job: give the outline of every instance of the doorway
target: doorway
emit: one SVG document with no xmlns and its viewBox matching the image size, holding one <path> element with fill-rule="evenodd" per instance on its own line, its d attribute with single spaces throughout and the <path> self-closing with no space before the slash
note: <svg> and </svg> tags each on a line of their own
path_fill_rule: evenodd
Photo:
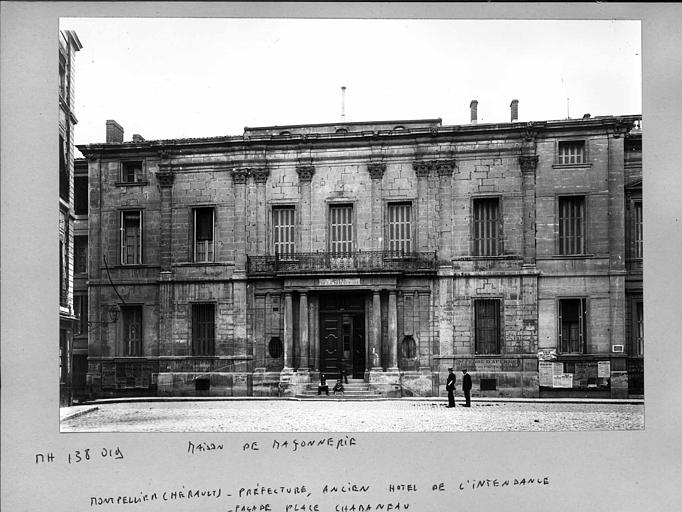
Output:
<svg viewBox="0 0 682 512">
<path fill-rule="evenodd" d="M 346 369 L 349 378 L 363 378 L 365 370 L 365 340 L 364 295 L 326 295 L 321 297 L 320 304 L 320 369 L 330 378 L 338 378 L 342 367 Z"/>
</svg>

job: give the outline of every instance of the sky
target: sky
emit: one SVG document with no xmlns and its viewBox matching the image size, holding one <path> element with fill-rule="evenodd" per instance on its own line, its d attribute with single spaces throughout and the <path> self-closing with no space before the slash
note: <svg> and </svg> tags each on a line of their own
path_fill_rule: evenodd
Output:
<svg viewBox="0 0 682 512">
<path fill-rule="evenodd" d="M 478 99 L 478 123 L 509 122 L 511 99 L 519 99 L 519 121 L 578 118 L 587 113 L 595 115 L 641 114 L 641 27 L 639 21 L 591 20 L 415 20 L 357 19 L 61 18 L 60 29 L 75 30 L 84 48 L 76 55 L 76 145 L 105 141 L 105 121 L 112 118 L 124 127 L 126 141 L 136 132 L 148 140 L 243 134 L 243 127 L 340 122 L 342 118 L 342 86 L 346 87 L 343 110 L 347 122 L 441 118 L 444 125 L 470 123 L 470 100 Z"/>
</svg>

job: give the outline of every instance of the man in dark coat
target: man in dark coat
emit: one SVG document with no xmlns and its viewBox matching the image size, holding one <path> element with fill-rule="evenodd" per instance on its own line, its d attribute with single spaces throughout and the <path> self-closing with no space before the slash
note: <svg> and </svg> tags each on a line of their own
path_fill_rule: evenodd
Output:
<svg viewBox="0 0 682 512">
<path fill-rule="evenodd" d="M 449 373 L 446 384 L 446 388 L 448 395 L 448 407 L 455 407 L 454 393 L 455 389 L 456 377 L 453 371 L 453 368 L 448 368 Z"/>
<path fill-rule="evenodd" d="M 462 374 L 463 372 L 463 382 L 462 387 L 465 397 L 466 402 L 464 406 L 466 407 L 470 407 L 470 392 L 472 385 L 471 376 L 467 373 L 467 369 L 463 369 Z"/>
</svg>

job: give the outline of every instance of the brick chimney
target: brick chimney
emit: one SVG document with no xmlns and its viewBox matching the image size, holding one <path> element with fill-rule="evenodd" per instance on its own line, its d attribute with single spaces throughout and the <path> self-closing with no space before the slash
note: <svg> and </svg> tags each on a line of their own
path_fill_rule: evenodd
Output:
<svg viewBox="0 0 682 512">
<path fill-rule="evenodd" d="M 471 124 L 477 124 L 477 109 L 478 101 L 473 99 L 470 103 L 471 120 Z"/>
<path fill-rule="evenodd" d="M 513 99 L 511 102 L 510 106 L 511 110 L 511 122 L 519 121 L 518 120 L 518 105 L 519 101 L 517 99 Z"/>
<path fill-rule="evenodd" d="M 106 143 L 122 143 L 124 136 L 124 131 L 123 127 L 118 124 L 115 120 L 106 120 Z"/>
</svg>

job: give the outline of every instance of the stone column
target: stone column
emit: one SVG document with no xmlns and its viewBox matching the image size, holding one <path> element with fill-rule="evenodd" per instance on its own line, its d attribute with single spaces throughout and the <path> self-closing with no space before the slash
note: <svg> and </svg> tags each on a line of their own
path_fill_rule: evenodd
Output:
<svg viewBox="0 0 682 512">
<path fill-rule="evenodd" d="M 284 295 L 284 370 L 291 370 L 293 367 L 293 307 L 292 292 L 285 292 Z"/>
<path fill-rule="evenodd" d="M 299 321 L 300 343 L 300 362 L 299 369 L 308 370 L 310 365 L 309 355 L 310 353 L 309 326 L 308 320 L 309 314 L 308 297 L 306 292 L 300 292 Z"/>
<path fill-rule="evenodd" d="M 452 254 L 452 176 L 455 166 L 454 160 L 443 160 L 435 162 L 435 166 L 439 177 L 439 212 L 440 232 L 438 248 L 438 253 L 439 260 L 450 262 Z"/>
<path fill-rule="evenodd" d="M 374 289 L 373 293 L 372 314 L 372 336 L 370 342 L 370 348 L 371 370 L 381 370 L 381 306 L 380 291 Z"/>
<path fill-rule="evenodd" d="M 413 166 L 417 179 L 418 215 L 417 224 L 417 250 L 421 252 L 425 252 L 430 250 L 428 237 L 429 227 L 429 209 L 428 186 L 428 179 L 430 166 L 425 162 L 414 162 Z"/>
<path fill-rule="evenodd" d="M 235 245 L 234 257 L 236 268 L 241 270 L 245 269 L 247 252 L 246 245 L 246 185 L 249 173 L 248 169 L 232 169 L 232 175 L 234 187 L 235 201 L 234 234 L 234 247 Z"/>
<path fill-rule="evenodd" d="M 394 290 L 389 291 L 388 304 L 388 332 L 389 354 L 389 370 L 398 370 L 398 361 L 397 352 L 398 348 L 397 337 L 398 334 L 397 329 L 397 308 L 396 291 Z"/>
<path fill-rule="evenodd" d="M 382 220 L 382 179 L 386 168 L 386 164 L 376 162 L 368 164 L 368 169 L 371 179 L 371 250 L 377 251 L 387 248 L 382 246 L 383 234 L 382 229 L 383 225 Z"/>
<path fill-rule="evenodd" d="M 527 266 L 535 265 L 536 251 L 536 238 L 535 234 L 536 212 L 536 171 L 538 160 L 538 156 L 534 155 L 520 155 L 519 160 L 522 175 L 523 205 L 522 209 L 523 219 L 523 264 Z"/>
<path fill-rule="evenodd" d="M 301 200 L 299 221 L 300 247 L 296 252 L 311 252 L 311 183 L 315 170 L 314 165 L 299 165 L 296 169 L 299 179 Z"/>
<path fill-rule="evenodd" d="M 269 174 L 269 170 L 266 168 L 255 169 L 253 174 L 256 185 L 256 251 L 258 255 L 264 255 L 266 251 L 266 185 Z"/>
<path fill-rule="evenodd" d="M 174 180 L 174 176 L 168 164 L 161 164 L 159 170 L 156 175 L 160 189 L 161 201 L 161 217 L 159 239 L 160 262 L 161 268 L 159 279 L 159 329 L 158 342 L 154 356 L 165 356 L 174 354 L 173 337 L 173 287 L 171 265 L 172 215 L 172 188 Z"/>
</svg>

